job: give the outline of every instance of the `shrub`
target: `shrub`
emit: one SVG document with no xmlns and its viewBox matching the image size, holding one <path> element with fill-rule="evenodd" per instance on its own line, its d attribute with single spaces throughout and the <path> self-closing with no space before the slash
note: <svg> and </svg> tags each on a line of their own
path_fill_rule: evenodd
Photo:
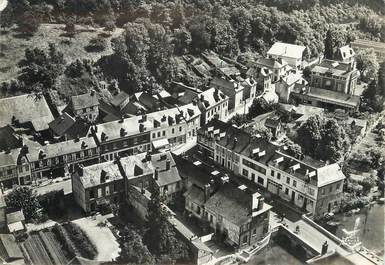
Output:
<svg viewBox="0 0 385 265">
<path fill-rule="evenodd" d="M 77 225 L 73 223 L 67 223 L 63 225 L 64 228 L 67 232 L 70 238 L 70 239 L 73 243 L 78 251 L 80 251 L 82 257 L 89 258 L 87 259 L 92 259 L 96 256 L 97 252 L 96 248 L 91 242 L 89 238 L 81 228 Z"/>
<path fill-rule="evenodd" d="M 91 39 L 88 45 L 88 46 L 85 47 L 85 50 L 88 52 L 100 52 L 105 50 L 107 46 L 107 41 L 105 39 L 99 38 L 93 38 L 95 39 Z"/>
</svg>

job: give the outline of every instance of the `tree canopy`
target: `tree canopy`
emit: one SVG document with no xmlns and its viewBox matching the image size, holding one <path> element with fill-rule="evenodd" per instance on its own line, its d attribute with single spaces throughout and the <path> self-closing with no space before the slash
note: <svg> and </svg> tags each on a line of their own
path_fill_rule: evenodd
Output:
<svg viewBox="0 0 385 265">
<path fill-rule="evenodd" d="M 27 221 L 38 217 L 39 215 L 38 211 L 41 207 L 38 201 L 36 193 L 30 188 L 28 187 L 23 186 L 19 186 L 19 187 L 14 188 L 10 193 L 6 195 L 5 200 L 8 207 L 19 209 L 23 210 L 23 212 Z"/>
</svg>

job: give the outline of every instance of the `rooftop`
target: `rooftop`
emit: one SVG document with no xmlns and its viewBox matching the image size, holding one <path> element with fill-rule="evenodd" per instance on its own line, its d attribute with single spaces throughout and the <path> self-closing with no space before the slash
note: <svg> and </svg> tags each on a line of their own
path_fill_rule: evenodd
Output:
<svg viewBox="0 0 385 265">
<path fill-rule="evenodd" d="M 292 44 L 277 42 L 269 49 L 270 50 L 266 53 L 269 55 L 282 56 L 292 58 L 302 58 L 303 54 L 303 53 L 306 48 L 305 46 L 296 45 Z"/>
<path fill-rule="evenodd" d="M 0 99 L 0 127 L 8 125 L 13 123 L 13 120 L 18 120 L 20 124 L 31 122 L 33 126 L 36 131 L 40 131 L 48 129 L 48 123 L 54 120 L 54 118 L 44 97 L 38 98 L 33 94 L 23 95 L 13 97 L 5 98 Z"/>
<path fill-rule="evenodd" d="M 73 153 L 78 152 L 84 149 L 96 148 L 97 146 L 93 138 L 91 137 L 84 137 L 77 140 L 72 140 L 39 146 L 28 146 L 29 153 L 27 155 L 30 161 L 38 161 L 41 152 L 45 155 L 43 159 L 52 158 Z"/>
<path fill-rule="evenodd" d="M 205 110 L 216 105 L 220 102 L 222 102 L 228 99 L 228 98 L 224 93 L 213 87 L 199 94 L 198 97 L 199 102 L 198 105 L 201 110 Z"/>
<path fill-rule="evenodd" d="M 281 151 L 276 151 L 268 163 L 271 166 L 280 170 L 284 171 L 297 178 L 307 182 L 315 186 L 320 187 L 345 179 L 345 177 L 342 171 L 337 163 L 332 164 L 328 165 L 326 163 L 316 160 L 312 159 L 309 157 L 304 157 L 301 159 L 295 158 L 287 154 L 286 154 L 284 150 L 279 150 Z"/>
<path fill-rule="evenodd" d="M 24 215 L 22 210 L 19 210 L 14 212 L 6 214 L 6 216 L 7 224 L 11 224 L 16 223 L 22 221 L 26 220 L 25 219 Z"/>
<path fill-rule="evenodd" d="M 247 222 L 252 218 L 251 214 L 252 194 L 247 188 L 243 190 L 231 183 L 227 182 L 220 186 L 217 192 L 210 197 L 205 204 L 205 209 L 220 215 L 225 219 L 236 225 L 241 225 Z M 268 211 L 272 207 L 264 202 L 263 208 L 256 213 L 259 214 Z"/>
<path fill-rule="evenodd" d="M 374 41 L 361 39 L 358 39 L 352 42 L 353 47 L 354 46 L 358 46 L 369 47 L 373 48 L 377 50 L 381 50 L 385 52 L 385 43 L 383 42 Z"/>
<path fill-rule="evenodd" d="M 56 135 L 60 136 L 64 135 L 71 126 L 75 123 L 75 119 L 68 114 L 69 113 L 64 112 L 64 113 L 54 120 L 48 124 L 50 128 Z"/>
<path fill-rule="evenodd" d="M 92 187 L 97 186 L 103 183 L 111 182 L 123 179 L 123 177 L 120 171 L 118 166 L 115 161 L 109 161 L 107 162 L 101 163 L 89 166 L 83 168 L 83 175 L 79 177 L 82 184 L 85 189 Z"/>
<path fill-rule="evenodd" d="M 308 87 L 300 84 L 295 84 L 295 86 L 292 92 L 301 95 L 307 96 L 313 98 L 333 104 L 340 105 L 344 107 L 355 108 L 359 105 L 360 99 L 360 97 L 339 92 L 330 90 L 312 87 Z"/>
<path fill-rule="evenodd" d="M 15 132 L 14 127 L 13 129 L 10 125 L 3 127 L 0 128 L 0 152 L 2 151 L 6 151 L 11 149 L 18 148 L 22 146 L 22 140 Z"/>
<path fill-rule="evenodd" d="M 16 259 L 23 259 L 24 257 L 18 244 L 15 238 L 12 234 L 0 234 L 0 256 L 4 258 L 5 258 L 6 261 Z"/>
<path fill-rule="evenodd" d="M 285 60 L 281 59 L 277 59 L 261 57 L 256 62 L 257 65 L 265 67 L 269 69 L 279 69 L 287 65 L 288 64 Z"/>
<path fill-rule="evenodd" d="M 72 105 L 75 110 L 83 109 L 84 108 L 88 108 L 92 106 L 95 106 L 99 104 L 98 99 L 98 98 L 95 92 L 91 91 L 90 93 L 82 94 L 83 95 L 72 96 L 71 99 Z"/>
<path fill-rule="evenodd" d="M 345 63 L 327 59 L 323 59 L 322 62 L 313 66 L 312 71 L 314 73 L 331 75 L 345 77 L 351 74 L 356 69 L 352 69 L 349 63 Z"/>
<path fill-rule="evenodd" d="M 115 107 L 119 107 L 123 102 L 129 98 L 129 96 L 126 92 L 122 91 L 112 97 L 111 101 L 111 105 L 113 105 Z"/>
<path fill-rule="evenodd" d="M 355 56 L 355 52 L 354 51 L 349 45 L 347 45 L 340 47 L 339 50 L 341 56 L 343 60 L 348 59 Z"/>
<path fill-rule="evenodd" d="M 180 176 L 173 157 L 170 152 L 165 153 L 157 154 L 151 156 L 151 161 L 155 169 L 158 169 L 158 178 L 156 182 L 160 187 L 181 181 L 181 177 Z M 167 164 L 168 161 L 170 163 L 170 167 L 168 170 L 166 165 Z"/>
</svg>

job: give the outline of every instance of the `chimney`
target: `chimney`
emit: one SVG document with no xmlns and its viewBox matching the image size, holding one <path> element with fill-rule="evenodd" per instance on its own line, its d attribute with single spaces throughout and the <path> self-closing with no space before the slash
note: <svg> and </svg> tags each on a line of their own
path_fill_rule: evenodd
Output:
<svg viewBox="0 0 385 265">
<path fill-rule="evenodd" d="M 170 170 L 171 166 L 171 162 L 168 158 L 166 161 L 166 171 Z"/>
<path fill-rule="evenodd" d="M 200 98 L 200 99 L 203 103 L 204 99 L 204 95 L 201 95 Z"/>
<path fill-rule="evenodd" d="M 120 131 L 120 136 L 123 137 L 127 134 L 124 128 L 121 128 Z"/>
<path fill-rule="evenodd" d="M 103 170 L 101 172 L 100 179 L 100 183 L 105 183 L 107 177 L 107 173 Z"/>
<path fill-rule="evenodd" d="M 264 202 L 264 198 L 262 197 L 260 197 L 259 200 L 258 204 L 257 211 L 260 211 L 263 207 Z"/>
<path fill-rule="evenodd" d="M 124 117 L 122 115 L 119 121 L 119 123 L 123 123 L 124 121 Z"/>
<path fill-rule="evenodd" d="M 139 132 L 144 132 L 145 130 L 145 126 L 143 124 L 139 124 Z"/>
<path fill-rule="evenodd" d="M 204 188 L 204 202 L 205 202 L 210 198 L 211 192 L 211 186 L 209 183 L 205 185 Z"/>
<path fill-rule="evenodd" d="M 258 211 L 259 201 L 259 197 L 261 196 L 258 192 L 254 192 L 251 196 L 251 214 L 252 214 L 257 211 Z"/>
<path fill-rule="evenodd" d="M 154 173 L 154 179 L 157 180 L 158 180 L 159 174 L 159 169 L 160 168 L 156 167 Z"/>
<path fill-rule="evenodd" d="M 148 121 L 147 120 L 147 115 L 145 114 L 143 115 L 142 116 L 142 122 Z"/>
<path fill-rule="evenodd" d="M 95 95 L 95 91 L 92 89 L 91 88 L 90 95 L 93 97 Z"/>
<path fill-rule="evenodd" d="M 77 164 L 76 169 L 77 172 L 79 176 L 83 176 L 83 171 L 84 173 L 83 169 L 83 165 L 81 164 Z"/>
<path fill-rule="evenodd" d="M 97 125 L 94 126 L 94 130 L 97 134 L 98 129 Z"/>
<path fill-rule="evenodd" d="M 81 149 L 84 149 L 88 147 L 88 145 L 83 141 L 82 140 Z"/>
<path fill-rule="evenodd" d="M 148 162 L 151 161 L 151 154 L 148 152 L 147 151 L 145 158 L 147 162 L 148 160 Z"/>
</svg>

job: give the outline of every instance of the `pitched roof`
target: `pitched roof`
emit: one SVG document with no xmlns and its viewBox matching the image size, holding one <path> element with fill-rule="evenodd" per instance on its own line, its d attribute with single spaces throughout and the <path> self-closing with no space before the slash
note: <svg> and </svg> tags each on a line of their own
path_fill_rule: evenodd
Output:
<svg viewBox="0 0 385 265">
<path fill-rule="evenodd" d="M 199 106 L 201 110 L 206 110 L 222 101 L 222 102 L 229 98 L 222 92 L 213 87 L 199 94 L 198 97 L 199 102 L 198 105 Z M 203 101 L 201 100 L 203 97 Z"/>
<path fill-rule="evenodd" d="M 129 98 L 129 96 L 126 92 L 122 91 L 112 97 L 111 104 L 116 107 L 119 107 L 123 102 Z"/>
<path fill-rule="evenodd" d="M 12 149 L 19 148 L 22 146 L 22 140 L 15 132 L 14 128 L 8 125 L 9 126 L 1 127 L 0 130 L 0 152 Z"/>
<path fill-rule="evenodd" d="M 357 71 L 354 69 L 352 69 L 349 63 L 345 63 L 327 59 L 323 59 L 320 63 L 313 66 L 311 70 L 316 73 L 321 74 L 329 74 L 335 76 L 340 76 L 345 77 Z"/>
<path fill-rule="evenodd" d="M 15 238 L 12 234 L 0 234 L 0 256 L 2 256 L 7 261 L 15 259 L 23 259 L 24 257 L 18 244 Z"/>
<path fill-rule="evenodd" d="M 96 143 L 92 137 L 85 137 L 78 140 L 70 140 L 62 142 L 55 143 L 42 146 L 28 146 L 29 152 L 27 155 L 30 161 L 39 161 L 39 152 L 42 151 L 46 155 L 45 158 L 46 159 L 68 154 L 78 152 L 84 149 L 83 146 L 88 149 L 97 147 Z"/>
<path fill-rule="evenodd" d="M 187 198 L 191 201 L 199 205 L 203 205 L 205 201 L 205 198 L 204 191 L 200 188 L 195 185 L 192 185 L 184 194 L 185 198 L 187 199 Z"/>
<path fill-rule="evenodd" d="M 271 58 L 260 57 L 256 62 L 256 65 L 264 67 L 271 69 L 279 69 L 287 65 L 288 63 L 284 60 L 283 59 L 279 60 Z"/>
<path fill-rule="evenodd" d="M 48 129 L 48 123 L 54 120 L 54 118 L 46 101 L 44 97 L 38 98 L 33 94 L 26 95 L 22 95 L 13 97 L 5 98 L 0 99 L 0 126 L 5 126 L 12 123 L 12 116 L 21 123 L 31 122 L 33 126 L 36 131 L 40 131 Z"/>
<path fill-rule="evenodd" d="M 318 185 L 319 187 L 327 185 L 345 179 L 345 176 L 342 171 L 340 167 L 337 163 L 327 165 L 318 169 L 317 168 L 318 181 Z"/>
<path fill-rule="evenodd" d="M 160 187 L 181 181 L 181 177 L 180 176 L 173 157 L 170 152 L 165 153 L 157 154 L 151 156 L 151 160 L 153 165 L 153 167 L 158 169 L 158 180 L 155 180 L 156 182 Z M 166 168 L 166 161 L 169 160 L 170 162 L 170 168 L 168 171 Z"/>
<path fill-rule="evenodd" d="M 75 119 L 68 114 L 69 113 L 64 112 L 64 113 L 54 120 L 48 124 L 50 128 L 56 135 L 60 136 L 64 135 L 71 126 L 75 123 Z"/>
<path fill-rule="evenodd" d="M 306 48 L 305 46 L 291 44 L 285 43 L 277 42 L 269 49 L 270 50 L 266 53 L 270 55 L 282 56 L 292 58 L 302 58 L 303 54 L 303 53 Z"/>
<path fill-rule="evenodd" d="M 123 176 L 120 171 L 118 165 L 114 162 L 116 161 L 110 161 L 106 162 L 93 165 L 87 167 L 83 167 L 83 175 L 79 177 L 82 184 L 85 189 L 88 188 L 100 185 L 102 183 L 106 183 L 115 181 L 123 179 Z M 101 182 L 101 178 L 102 172 L 105 172 L 105 182 Z"/>
<path fill-rule="evenodd" d="M 25 219 L 24 215 L 22 210 L 19 210 L 14 212 L 6 214 L 7 224 L 11 224 L 16 223 L 22 221 L 26 220 Z"/>
<path fill-rule="evenodd" d="M 294 87 L 292 92 L 300 95 L 304 95 L 318 100 L 325 101 L 329 103 L 338 105 L 351 108 L 354 108 L 358 106 L 360 101 L 360 97 L 358 96 L 343 93 L 331 90 L 312 87 L 307 87 L 303 85 L 296 83 Z"/>
<path fill-rule="evenodd" d="M 92 106 L 95 106 L 99 104 L 97 95 L 93 92 L 89 93 L 83 94 L 82 95 L 72 96 L 71 99 L 72 105 L 75 110 L 86 108 L 88 108 Z"/>
<path fill-rule="evenodd" d="M 206 209 L 217 214 L 222 216 L 226 220 L 234 224 L 239 226 L 247 222 L 251 219 L 251 214 L 252 192 L 247 189 L 243 190 L 231 183 L 227 182 L 220 186 L 220 187 L 216 193 L 210 197 L 204 205 Z M 272 207 L 265 202 L 261 211 L 262 212 L 269 210 Z"/>
</svg>

